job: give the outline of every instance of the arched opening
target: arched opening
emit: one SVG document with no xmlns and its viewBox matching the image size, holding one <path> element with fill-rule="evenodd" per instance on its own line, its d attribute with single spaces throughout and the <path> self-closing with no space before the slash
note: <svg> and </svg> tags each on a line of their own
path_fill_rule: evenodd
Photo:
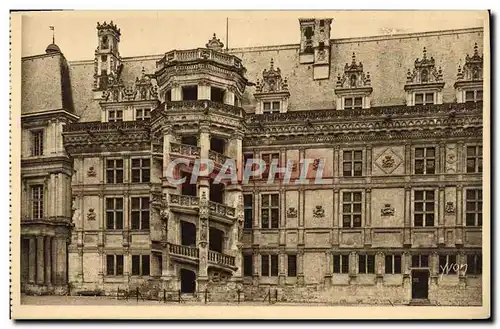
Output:
<svg viewBox="0 0 500 329">
<path fill-rule="evenodd" d="M 221 154 L 224 154 L 225 146 L 225 140 L 220 138 L 214 137 L 213 136 L 210 140 L 210 148 L 211 150 Z"/>
<path fill-rule="evenodd" d="M 182 195 L 196 196 L 197 194 L 197 186 L 195 182 L 195 184 L 191 184 L 191 174 L 187 172 L 183 171 L 181 171 L 181 178 L 185 178 L 184 184 L 183 182 L 182 184 L 181 191 Z"/>
<path fill-rule="evenodd" d="M 180 220 L 181 232 L 181 244 L 187 246 L 191 246 L 195 247 L 196 245 L 196 235 L 197 231 L 196 226 L 192 223 Z"/>
<path fill-rule="evenodd" d="M 181 287 L 181 292 L 184 293 L 194 293 L 196 290 L 196 273 L 190 270 L 185 269 L 181 269 L 180 271 Z"/>
<path fill-rule="evenodd" d="M 213 179 L 210 179 L 210 192 L 209 197 L 210 201 L 216 202 L 222 204 L 224 199 L 224 184 L 221 183 L 215 184 Z"/>
<path fill-rule="evenodd" d="M 209 250 L 215 251 L 221 253 L 222 253 L 223 249 L 224 236 L 224 232 L 218 229 L 210 227 L 209 230 Z"/>
<path fill-rule="evenodd" d="M 211 87 L 211 100 L 218 103 L 224 103 L 224 95 L 225 91 L 223 89 L 216 87 Z"/>
</svg>

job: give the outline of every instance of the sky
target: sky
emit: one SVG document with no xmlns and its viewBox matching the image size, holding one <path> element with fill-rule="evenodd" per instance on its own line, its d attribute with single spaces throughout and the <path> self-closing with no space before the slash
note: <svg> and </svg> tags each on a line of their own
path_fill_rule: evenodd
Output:
<svg viewBox="0 0 500 329">
<path fill-rule="evenodd" d="M 386 11 L 316 11 L 310 12 L 296 11 L 108 11 L 68 11 L 64 12 L 41 12 L 23 13 L 22 34 L 22 57 L 43 54 L 47 45 L 52 42 L 52 32 L 48 26 L 55 26 L 55 41 L 68 60 L 92 60 L 97 43 L 96 23 L 113 20 L 121 30 L 120 55 L 124 57 L 161 54 L 174 49 L 186 49 L 203 47 L 214 33 L 226 45 L 226 16 L 229 22 L 229 48 L 287 44 L 298 44 L 300 39 L 299 24 L 298 19 L 304 17 L 333 18 L 331 35 L 332 39 L 453 29 L 483 26 L 483 21 L 477 12 L 449 11 L 445 13 L 437 11 L 416 11 L 408 12 Z"/>
</svg>

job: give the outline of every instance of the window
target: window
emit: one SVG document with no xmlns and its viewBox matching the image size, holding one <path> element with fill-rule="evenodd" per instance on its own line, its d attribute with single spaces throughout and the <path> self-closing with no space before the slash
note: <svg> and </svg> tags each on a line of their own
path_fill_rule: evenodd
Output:
<svg viewBox="0 0 500 329">
<path fill-rule="evenodd" d="M 401 274 L 401 255 L 385 255 L 385 273 L 388 274 Z"/>
<path fill-rule="evenodd" d="M 131 200 L 131 230 L 149 230 L 149 220 L 150 216 L 149 203 L 149 197 L 132 197 Z"/>
<path fill-rule="evenodd" d="M 261 255 L 261 276 L 278 276 L 278 255 Z"/>
<path fill-rule="evenodd" d="M 263 102 L 263 112 L 266 113 L 270 113 L 278 111 L 279 113 L 280 107 L 280 102 L 278 101 L 274 101 L 276 102 Z"/>
<path fill-rule="evenodd" d="M 368 274 L 375 273 L 375 256 L 373 255 L 359 255 L 358 267 L 360 275 L 361 274 Z"/>
<path fill-rule="evenodd" d="M 137 121 L 144 120 L 149 120 L 151 117 L 151 110 L 147 108 L 143 108 L 145 109 L 136 109 L 136 119 Z"/>
<path fill-rule="evenodd" d="M 244 200 L 244 229 L 251 229 L 253 226 L 253 195 L 251 194 L 246 194 L 243 196 Z"/>
<path fill-rule="evenodd" d="M 343 192 L 343 227 L 361 227 L 362 205 L 362 196 L 361 192 Z"/>
<path fill-rule="evenodd" d="M 345 98 L 344 99 L 344 109 L 362 109 L 362 97 L 347 97 Z M 351 78 L 350 83 L 351 87 L 356 87 L 357 83 L 357 79 L 355 75 L 354 74 Z"/>
<path fill-rule="evenodd" d="M 416 93 L 415 96 L 415 105 L 425 105 L 434 104 L 434 93 Z"/>
<path fill-rule="evenodd" d="M 313 28 L 309 26 L 307 27 L 306 28 L 304 34 L 306 38 L 305 42 L 305 46 L 304 53 L 314 53 L 314 51 L 312 47 L 312 37 L 314 34 Z"/>
<path fill-rule="evenodd" d="M 415 148 L 414 167 L 415 174 L 435 174 L 435 147 L 426 147 L 424 148 Z"/>
<path fill-rule="evenodd" d="M 119 276 L 123 275 L 123 255 L 107 255 L 106 258 L 106 266 L 107 270 L 106 271 L 107 275 L 114 276 Z"/>
<path fill-rule="evenodd" d="M 467 255 L 467 273 L 470 274 L 477 275 L 482 274 L 482 255 L 476 254 L 469 254 L 471 255 Z"/>
<path fill-rule="evenodd" d="M 107 229 L 111 230 L 116 229 L 114 230 L 119 230 L 123 229 L 123 198 L 106 198 L 106 211 Z"/>
<path fill-rule="evenodd" d="M 434 210 L 435 206 L 434 201 L 435 201 L 434 190 L 424 190 L 420 191 L 415 191 L 414 206 L 414 227 L 423 227 L 434 226 Z"/>
<path fill-rule="evenodd" d="M 43 155 L 44 141 L 44 131 L 42 130 L 37 130 L 35 131 L 31 131 L 31 155 L 34 156 L 39 156 Z"/>
<path fill-rule="evenodd" d="M 429 267 L 429 255 L 425 254 L 420 254 L 416 255 L 412 255 L 412 267 L 416 268 L 425 267 Z"/>
<path fill-rule="evenodd" d="M 482 146 L 467 146 L 467 173 L 478 173 L 482 172 Z"/>
<path fill-rule="evenodd" d="M 149 276 L 150 274 L 150 256 L 148 255 L 132 255 L 132 275 L 139 276 Z"/>
<path fill-rule="evenodd" d="M 342 274 L 347 274 L 349 271 L 349 256 L 347 255 L 334 255 L 333 258 L 333 273 Z"/>
<path fill-rule="evenodd" d="M 319 26 L 322 27 L 324 27 L 325 23 L 324 25 L 325 21 L 324 20 L 320 20 L 319 22 Z"/>
<path fill-rule="evenodd" d="M 43 218 L 44 212 L 44 186 L 42 185 L 32 185 L 31 188 L 32 211 L 32 218 L 35 219 L 39 219 Z"/>
<path fill-rule="evenodd" d="M 248 255 L 243 255 L 243 275 L 246 277 L 251 277 L 253 274 L 253 255 L 251 254 L 246 254 Z"/>
<path fill-rule="evenodd" d="M 291 277 L 296 277 L 297 273 L 297 256 L 295 255 L 287 255 L 288 269 L 288 276 Z"/>
<path fill-rule="evenodd" d="M 106 163 L 106 182 L 109 184 L 119 183 L 123 183 L 123 160 L 121 159 L 108 159 Z"/>
<path fill-rule="evenodd" d="M 123 121 L 123 110 L 109 110 L 108 113 L 108 122 L 119 122 Z"/>
<path fill-rule="evenodd" d="M 198 99 L 198 86 L 183 86 L 182 89 L 182 94 L 183 100 L 189 100 L 193 101 Z"/>
<path fill-rule="evenodd" d="M 456 266 L 460 266 L 456 261 L 456 255 L 439 255 L 439 262 L 438 266 L 439 270 L 439 274 L 456 274 Z"/>
<path fill-rule="evenodd" d="M 279 167 L 279 153 L 264 153 L 266 154 L 262 154 L 262 159 L 265 162 L 266 166 L 263 173 L 262 174 L 262 179 L 266 179 L 269 177 L 269 173 L 272 161 L 277 159 L 277 163 Z M 276 172 L 275 175 L 275 179 L 279 177 L 279 173 Z"/>
<path fill-rule="evenodd" d="M 355 151 L 343 151 L 343 176 L 347 177 L 358 176 L 362 176 L 363 153 L 360 149 Z"/>
<path fill-rule="evenodd" d="M 215 87 L 211 87 L 211 97 L 210 99 L 215 102 L 222 103 L 224 103 L 224 90 L 220 88 Z"/>
<path fill-rule="evenodd" d="M 279 228 L 279 194 L 261 194 L 261 228 Z"/>
<path fill-rule="evenodd" d="M 482 226 L 482 189 L 467 189 L 466 192 L 466 226 Z"/>
<path fill-rule="evenodd" d="M 465 92 L 465 102 L 478 102 L 483 100 L 483 91 L 481 90 L 471 90 Z"/>
<path fill-rule="evenodd" d="M 146 183 L 150 182 L 150 159 L 139 159 L 135 158 L 137 159 L 132 159 L 132 182 L 135 183 Z"/>
</svg>

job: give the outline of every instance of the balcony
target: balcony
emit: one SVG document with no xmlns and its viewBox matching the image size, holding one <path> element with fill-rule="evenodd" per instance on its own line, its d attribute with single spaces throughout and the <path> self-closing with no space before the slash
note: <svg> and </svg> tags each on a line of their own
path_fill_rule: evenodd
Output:
<svg viewBox="0 0 500 329">
<path fill-rule="evenodd" d="M 170 143 L 170 153 L 174 155 L 180 155 L 186 157 L 192 158 L 196 158 L 200 156 L 200 148 L 195 146 L 185 144 L 175 143 Z"/>
<path fill-rule="evenodd" d="M 195 196 L 184 195 L 176 194 L 170 194 L 170 201 L 169 205 L 172 211 L 194 214 L 197 214 L 199 210 L 199 197 Z M 214 219 L 226 224 L 233 224 L 236 219 L 236 209 L 233 207 L 227 206 L 223 204 L 211 201 L 208 202 L 209 209 L 209 213 L 212 219 Z"/>
<path fill-rule="evenodd" d="M 173 113 L 186 112 L 198 112 L 202 114 L 209 110 L 213 110 L 227 114 L 240 117 L 244 116 L 244 111 L 242 108 L 209 100 L 184 100 L 182 101 L 168 101 L 163 104 L 163 110 L 165 114 Z M 155 112 L 156 115 L 160 115 L 160 111 Z"/>
<path fill-rule="evenodd" d="M 198 248 L 194 247 L 187 246 L 174 244 L 169 244 L 168 246 L 171 257 L 181 261 L 183 261 L 191 263 L 198 263 L 199 257 L 199 252 Z"/>
<path fill-rule="evenodd" d="M 219 153 L 212 150 L 209 150 L 209 152 L 208 156 L 210 160 L 214 161 L 215 165 L 220 167 L 231 157 L 228 157 L 224 155 Z"/>
<path fill-rule="evenodd" d="M 174 194 L 170 194 L 170 200 L 169 205 L 173 211 L 178 211 L 185 212 L 193 214 L 197 214 L 199 206 L 199 198 L 195 196 L 184 195 Z"/>
<path fill-rule="evenodd" d="M 233 68 L 240 72 L 244 71 L 241 60 L 238 57 L 210 49 L 204 48 L 196 48 L 198 49 L 182 50 L 174 50 L 166 53 L 164 57 L 157 61 L 156 66 L 158 70 L 172 66 L 178 63 L 188 63 L 200 61 L 210 61 Z"/>
<path fill-rule="evenodd" d="M 208 253 L 208 262 L 210 265 L 214 265 L 218 267 L 227 268 L 229 268 L 233 270 L 237 269 L 237 266 L 235 266 L 235 257 L 221 253 L 215 251 L 209 250 Z"/>
<path fill-rule="evenodd" d="M 209 211 L 210 215 L 217 217 L 226 221 L 230 221 L 228 222 L 233 223 L 236 215 L 236 211 L 234 207 L 227 206 L 216 202 L 210 201 L 209 202 Z"/>
<path fill-rule="evenodd" d="M 168 250 L 171 257 L 172 258 L 178 261 L 183 262 L 195 264 L 199 264 L 199 249 L 195 247 L 173 244 L 168 244 Z M 235 264 L 235 257 L 214 251 L 210 250 L 208 252 L 208 264 L 224 269 L 228 270 L 235 270 L 238 268 Z"/>
</svg>

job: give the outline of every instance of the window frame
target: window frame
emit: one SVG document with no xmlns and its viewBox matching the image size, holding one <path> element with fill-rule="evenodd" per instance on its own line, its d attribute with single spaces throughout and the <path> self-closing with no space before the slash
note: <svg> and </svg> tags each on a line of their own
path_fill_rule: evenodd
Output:
<svg viewBox="0 0 500 329">
<path fill-rule="evenodd" d="M 261 276 L 264 277 L 278 277 L 279 269 L 279 255 L 277 254 L 261 254 Z M 266 259 L 266 261 L 263 260 Z"/>
<path fill-rule="evenodd" d="M 467 271 L 466 275 L 482 275 L 482 253 L 474 253 L 466 255 Z"/>
<path fill-rule="evenodd" d="M 297 254 L 287 254 L 287 276 L 290 277 L 297 277 Z"/>
<path fill-rule="evenodd" d="M 132 254 L 131 257 L 131 275 L 134 276 L 151 276 L 151 258 L 149 254 Z M 136 262 L 133 261 L 138 259 L 139 260 L 137 269 L 135 267 Z"/>
<path fill-rule="evenodd" d="M 134 196 L 130 198 L 130 220 L 131 230 L 138 231 L 149 231 L 150 229 L 151 212 L 150 209 L 151 202 L 149 196 Z M 139 208 L 134 207 L 134 199 L 139 200 Z M 144 208 L 144 200 L 147 200 L 147 208 Z M 136 219 L 134 218 L 137 213 L 138 217 L 138 222 L 134 223 Z M 133 225 L 137 223 L 139 225 Z M 144 224 L 147 223 L 147 225 Z"/>
<path fill-rule="evenodd" d="M 34 219 L 43 219 L 44 217 L 45 205 L 45 188 L 44 184 L 32 184 L 34 185 L 30 185 L 31 214 L 31 218 Z M 38 191 L 36 199 L 35 197 L 35 191 Z"/>
<path fill-rule="evenodd" d="M 466 158 L 465 169 L 466 173 L 482 173 L 483 171 L 483 149 L 482 145 L 466 145 L 465 152 Z M 469 160 L 474 161 L 474 167 L 473 171 L 469 171 Z M 469 151 L 470 149 L 474 149 L 474 153 L 473 155 L 469 155 Z"/>
<path fill-rule="evenodd" d="M 461 265 L 457 263 L 457 254 L 439 254 L 438 257 L 438 274 L 453 275 L 459 274 L 457 272 L 456 270 L 455 272 L 454 266 L 456 263 L 459 267 Z M 442 263 L 443 258 L 445 262 L 442 265 Z M 449 261 L 451 257 L 453 261 Z M 448 264 L 447 268 L 443 268 L 447 265 Z"/>
<path fill-rule="evenodd" d="M 243 194 L 244 218 L 244 224 L 243 229 L 246 230 L 251 230 L 253 227 L 253 210 L 254 194 L 246 193 L 248 194 Z M 250 202 L 248 205 L 247 202 L 247 198 L 250 198 Z"/>
<path fill-rule="evenodd" d="M 431 267 L 429 263 L 430 259 L 430 255 L 426 253 L 420 253 L 418 254 L 412 254 L 411 257 L 412 257 L 411 262 L 411 267 L 414 268 L 429 268 Z M 425 259 L 426 259 L 426 266 L 424 266 L 422 260 Z M 415 260 L 418 260 L 416 263 Z M 417 263 L 417 265 L 414 264 Z"/>
<path fill-rule="evenodd" d="M 434 92 L 430 92 L 423 91 L 419 92 L 415 92 L 414 95 L 414 104 L 415 106 L 422 105 L 432 105 L 436 104 L 436 99 L 437 94 Z M 422 102 L 418 102 L 417 104 L 417 95 L 422 95 Z M 427 97 L 428 95 L 432 95 L 432 101 L 431 103 L 427 101 Z"/>
<path fill-rule="evenodd" d="M 106 158 L 106 166 L 105 170 L 106 174 L 106 184 L 123 184 L 125 180 L 124 174 L 125 166 L 125 160 L 122 158 Z M 117 161 L 121 161 L 121 167 L 116 165 Z M 121 172 L 121 178 L 120 182 L 117 178 L 120 177 L 119 175 L 117 175 L 120 171 Z M 108 166 L 110 161 L 113 161 L 113 165 L 112 167 Z M 112 172 L 112 176 L 110 176 L 111 171 Z M 112 179 L 109 178 L 112 177 Z"/>
<path fill-rule="evenodd" d="M 141 121 L 150 120 L 151 118 L 151 108 L 145 107 L 143 108 L 135 108 L 135 114 L 134 112 L 135 120 L 137 121 Z M 141 111 L 141 115 L 139 115 L 139 111 Z"/>
<path fill-rule="evenodd" d="M 254 272 L 254 266 L 253 259 L 254 255 L 252 254 L 243 254 L 242 261 L 243 273 L 243 277 L 252 277 Z M 249 260 L 250 267 L 248 269 L 246 262 Z M 246 271 L 250 271 L 249 275 L 246 275 L 249 273 Z"/>
<path fill-rule="evenodd" d="M 106 257 L 106 276 L 114 276 L 119 277 L 124 275 L 124 255 L 122 254 L 107 254 Z M 118 259 L 121 259 L 121 267 L 117 266 L 119 265 Z M 110 267 L 110 259 L 112 259 L 111 264 L 112 270 Z"/>
<path fill-rule="evenodd" d="M 280 193 L 274 193 L 260 193 L 260 229 L 279 229 L 280 225 Z M 276 226 L 273 226 L 273 222 L 272 218 L 273 210 L 277 212 Z M 264 224 L 264 211 L 266 210 L 268 211 L 267 228 Z M 277 196 L 278 200 L 277 205 L 273 205 L 273 200 L 272 196 Z M 264 198 L 268 198 L 268 205 L 264 207 Z"/>
<path fill-rule="evenodd" d="M 364 169 L 364 153 L 362 149 L 350 149 L 346 150 L 342 150 L 342 177 L 363 177 Z M 345 170 L 345 165 L 350 164 L 350 172 Z M 359 171 L 355 169 L 356 165 L 360 165 L 361 170 Z M 356 156 L 361 153 L 361 159 L 357 159 Z M 346 154 L 350 158 L 349 160 L 346 160 Z M 349 172 L 348 176 L 345 174 Z"/>
<path fill-rule="evenodd" d="M 349 268 L 350 270 L 349 261 L 349 255 L 347 254 L 334 254 L 333 257 L 333 267 L 332 272 L 335 274 L 349 274 Z M 336 266 L 337 260 L 338 258 L 338 265 L 339 263 L 338 269 Z"/>
<path fill-rule="evenodd" d="M 342 207 L 342 228 L 361 228 L 363 224 L 363 191 L 342 191 L 342 201 L 341 199 Z M 345 220 L 345 216 L 349 216 L 349 226 L 345 225 L 346 221 Z M 356 221 L 355 220 L 355 216 L 359 216 L 359 225 L 355 225 Z M 355 211 L 355 205 L 359 205 L 360 209 L 359 211 Z M 349 206 L 350 210 L 349 212 L 345 212 L 345 206 Z M 349 200 L 346 200 L 346 195 L 350 195 Z M 360 196 L 359 200 L 356 200 L 356 195 Z"/>
<path fill-rule="evenodd" d="M 32 157 L 41 156 L 45 155 L 44 154 L 45 132 L 46 131 L 43 128 L 37 129 L 30 130 L 30 135 L 31 155 Z"/>
<path fill-rule="evenodd" d="M 363 96 L 346 96 L 348 97 L 343 97 L 342 103 L 343 105 L 343 109 L 346 110 L 354 110 L 363 109 Z M 348 99 L 351 103 L 349 106 L 347 103 Z M 360 103 L 355 102 L 360 99 Z"/>
<path fill-rule="evenodd" d="M 464 90 L 464 96 L 463 94 L 464 103 L 476 103 L 482 101 L 483 101 L 483 95 L 484 97 L 483 90 L 484 89 L 468 89 Z M 468 100 L 467 97 L 467 93 L 471 93 L 471 91 L 473 95 L 472 100 Z M 479 99 L 478 94 L 482 95 L 481 96 Z"/>
<path fill-rule="evenodd" d="M 130 172 L 131 176 L 130 177 L 131 183 L 150 183 L 151 181 L 151 159 L 147 157 L 135 157 L 130 159 Z M 137 177 L 133 174 L 138 171 L 139 175 L 139 179 L 137 182 L 134 177 Z M 134 162 L 138 160 L 140 162 L 139 166 L 134 166 Z M 147 161 L 148 165 L 147 166 L 143 165 L 144 161 Z M 145 173 L 146 171 L 147 173 L 147 180 L 144 179 Z"/>
<path fill-rule="evenodd" d="M 384 273 L 387 274 L 402 274 L 402 255 L 400 254 L 386 254 L 384 258 L 385 267 L 384 269 Z M 397 257 L 399 260 L 399 266 L 396 266 L 397 262 L 396 261 Z M 390 269 L 388 266 L 388 260 L 391 260 L 389 261 L 390 265 Z"/>
<path fill-rule="evenodd" d="M 105 199 L 106 225 L 106 230 L 112 230 L 116 231 L 123 230 L 124 228 L 124 198 L 122 197 L 116 197 L 112 196 L 110 197 L 106 197 Z M 113 225 L 111 229 L 110 224 L 110 220 L 109 216 L 112 214 L 113 216 Z M 108 205 L 109 205 L 108 200 L 113 200 L 113 208 L 109 208 Z M 121 200 L 121 208 L 117 208 L 117 200 Z M 121 219 L 117 218 L 117 214 L 121 214 Z M 121 223 L 121 229 L 118 224 L 116 223 Z"/>
<path fill-rule="evenodd" d="M 107 112 L 107 122 L 123 122 L 124 110 L 122 109 L 108 109 Z M 120 114 L 120 116 L 117 115 Z M 112 114 L 114 115 L 111 115 Z"/>
<path fill-rule="evenodd" d="M 436 191 L 433 189 L 417 189 L 413 191 L 413 227 L 436 227 Z M 417 216 L 422 215 L 422 225 L 416 225 Z M 427 194 L 432 192 L 433 195 L 432 202 L 430 200 L 432 199 L 427 199 Z M 422 193 L 422 199 L 417 199 L 417 193 Z M 422 210 L 417 210 L 417 204 L 422 204 Z M 432 203 L 432 210 L 427 210 L 427 206 Z M 427 222 L 427 218 L 432 218 L 432 224 Z"/>
<path fill-rule="evenodd" d="M 376 261 L 375 256 L 376 255 L 372 254 L 366 253 L 368 254 L 361 253 L 363 254 L 358 254 L 358 274 L 375 274 Z M 361 259 L 365 259 L 363 261 L 363 265 Z"/>
<path fill-rule="evenodd" d="M 415 175 L 433 175 L 437 174 L 437 162 L 438 158 L 437 153 L 437 148 L 434 146 L 421 146 L 417 147 L 414 147 L 413 154 L 413 171 Z M 417 161 L 422 161 L 422 172 L 417 172 Z M 434 163 L 432 172 L 428 172 L 429 164 L 432 160 Z M 417 156 L 417 150 L 423 150 L 422 156 Z M 428 153 L 432 148 L 434 155 L 429 157 Z"/>
<path fill-rule="evenodd" d="M 482 188 L 467 188 L 465 191 L 465 227 L 482 227 L 483 223 L 482 216 L 482 209 L 483 203 Z M 469 220 L 469 215 L 474 215 L 473 224 L 469 225 L 470 221 Z M 474 210 L 469 210 L 469 204 L 474 204 Z M 469 197 L 471 193 L 474 193 L 474 198 L 470 199 Z"/>
<path fill-rule="evenodd" d="M 266 180 L 268 180 L 270 171 L 271 164 L 274 159 L 278 159 L 278 168 L 281 163 L 280 154 L 280 152 L 267 152 L 265 153 L 261 153 L 260 155 L 261 159 L 265 162 L 266 166 L 264 171 L 261 175 L 261 179 Z M 280 173 L 276 171 L 274 178 L 275 179 L 280 179 Z M 267 160 L 265 159 L 268 158 Z"/>
</svg>

